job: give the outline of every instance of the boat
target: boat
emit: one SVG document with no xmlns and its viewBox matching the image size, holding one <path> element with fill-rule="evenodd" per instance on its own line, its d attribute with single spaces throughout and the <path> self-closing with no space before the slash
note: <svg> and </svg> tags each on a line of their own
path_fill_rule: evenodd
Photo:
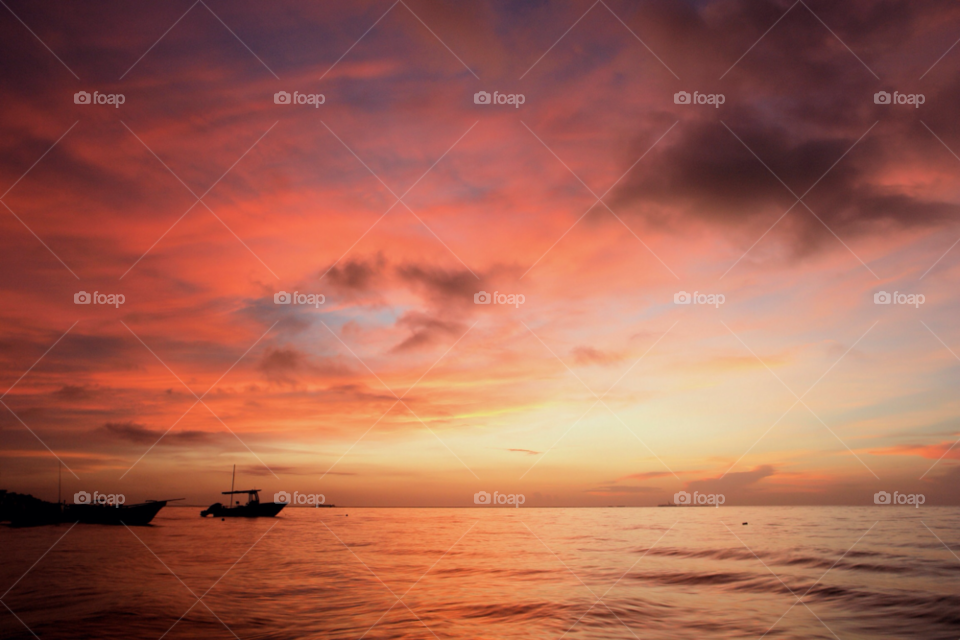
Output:
<svg viewBox="0 0 960 640">
<path fill-rule="evenodd" d="M 132 505 L 69 504 L 47 502 L 26 494 L 8 493 L 4 491 L 0 493 L 0 522 L 9 522 L 11 527 L 27 527 L 69 523 L 113 525 L 142 526 L 148 525 L 157 514 L 170 500 L 150 501 Z"/>
<path fill-rule="evenodd" d="M 74 522 L 88 524 L 141 526 L 148 525 L 157 514 L 170 500 L 163 500 L 159 501 L 149 500 L 143 503 L 128 505 L 107 505 L 83 504 L 63 505 L 63 522 Z"/>
<path fill-rule="evenodd" d="M 264 503 L 259 502 L 259 489 L 222 492 L 222 495 L 248 494 L 247 504 L 242 505 L 237 500 L 235 506 L 225 505 L 221 503 L 215 503 L 200 513 L 201 517 L 212 515 L 216 517 L 244 517 L 248 518 L 265 517 L 275 517 L 287 504 L 274 502 Z"/>
<path fill-rule="evenodd" d="M 201 518 L 210 515 L 223 518 L 230 517 L 254 518 L 259 517 L 274 517 L 285 507 L 286 503 L 271 502 L 262 504 L 259 499 L 260 489 L 234 490 L 235 472 L 236 468 L 234 464 L 231 491 L 222 492 L 222 495 L 231 496 L 226 506 L 221 503 L 214 503 L 207 509 L 200 512 Z M 241 505 L 239 501 L 233 501 L 232 495 L 247 494 L 247 504 Z"/>
<path fill-rule="evenodd" d="M 60 504 L 44 501 L 27 494 L 3 491 L 3 495 L 0 498 L 0 522 L 7 522 L 13 527 L 25 527 L 58 524 L 62 521 L 62 510 Z"/>
</svg>

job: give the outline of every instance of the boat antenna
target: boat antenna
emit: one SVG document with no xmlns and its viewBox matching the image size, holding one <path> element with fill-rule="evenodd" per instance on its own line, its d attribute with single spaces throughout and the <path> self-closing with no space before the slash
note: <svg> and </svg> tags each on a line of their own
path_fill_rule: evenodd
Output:
<svg viewBox="0 0 960 640">
<path fill-rule="evenodd" d="M 231 494 L 234 490 L 236 465 L 234 463 L 233 468 L 233 473 L 231 485 Z"/>
</svg>

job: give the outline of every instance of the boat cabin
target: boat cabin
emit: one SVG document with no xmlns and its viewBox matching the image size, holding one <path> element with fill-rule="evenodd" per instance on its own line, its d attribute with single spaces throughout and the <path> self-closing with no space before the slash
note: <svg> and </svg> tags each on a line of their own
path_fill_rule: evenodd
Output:
<svg viewBox="0 0 960 640">
<path fill-rule="evenodd" d="M 254 489 L 252 490 L 241 490 L 222 492 L 222 495 L 248 494 L 247 505 L 259 505 L 259 489 Z M 239 505 L 241 501 L 235 501 L 235 505 Z"/>
</svg>

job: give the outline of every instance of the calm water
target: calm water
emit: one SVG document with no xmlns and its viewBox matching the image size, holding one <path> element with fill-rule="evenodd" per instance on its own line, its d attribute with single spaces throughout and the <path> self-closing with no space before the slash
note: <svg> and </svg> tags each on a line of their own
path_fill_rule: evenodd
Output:
<svg viewBox="0 0 960 640">
<path fill-rule="evenodd" d="M 202 520 L 194 508 L 164 508 L 152 526 L 133 529 L 78 525 L 19 530 L 0 529 L 0 588 L 5 591 L 61 536 L 66 536 L 1 600 L 41 638 L 443 638 L 760 638 L 960 638 L 960 561 L 940 543 L 927 526 L 960 556 L 960 508 L 736 508 L 717 509 L 288 509 L 277 519 L 238 521 Z M 10 612 L 0 607 L 0 638 L 34 637 Z"/>
</svg>

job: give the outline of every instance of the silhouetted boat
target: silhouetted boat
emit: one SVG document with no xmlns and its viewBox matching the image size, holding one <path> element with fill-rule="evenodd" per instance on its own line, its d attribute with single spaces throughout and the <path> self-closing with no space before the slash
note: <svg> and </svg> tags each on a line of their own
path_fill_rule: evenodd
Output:
<svg viewBox="0 0 960 640">
<path fill-rule="evenodd" d="M 236 468 L 234 464 L 231 491 L 221 493 L 232 497 L 226 506 L 220 503 L 214 503 L 207 509 L 200 512 L 201 518 L 210 515 L 223 518 L 228 517 L 242 517 L 246 518 L 267 517 L 275 517 L 287 504 L 274 502 L 264 503 L 259 502 L 259 489 L 243 490 L 233 490 Z M 239 501 L 233 502 L 232 495 L 247 494 L 248 498 L 246 505 L 240 505 Z"/>
<path fill-rule="evenodd" d="M 161 509 L 167 505 L 167 500 L 161 501 L 148 501 L 144 503 L 129 505 L 105 505 L 83 504 L 63 505 L 63 522 L 77 522 L 87 524 L 142 526 L 149 524 Z"/>
<path fill-rule="evenodd" d="M 161 509 L 171 500 L 153 501 L 131 505 L 65 504 L 47 502 L 26 494 L 9 493 L 3 490 L 0 494 L 0 522 L 9 522 L 12 527 L 25 527 L 67 523 L 142 526 L 149 524 Z"/>
<path fill-rule="evenodd" d="M 210 515 L 217 517 L 275 517 L 287 504 L 274 502 L 264 503 L 259 502 L 259 489 L 223 492 L 224 495 L 248 494 L 248 502 L 244 505 L 240 505 L 238 500 L 235 506 L 225 506 L 220 503 L 215 503 L 199 514 L 203 517 Z"/>
<path fill-rule="evenodd" d="M 19 527 L 38 526 L 52 524 L 59 524 L 62 520 L 62 512 L 61 505 L 41 500 L 30 495 L 4 491 L 0 499 L 0 522 L 9 522 L 12 527 Z"/>
</svg>

